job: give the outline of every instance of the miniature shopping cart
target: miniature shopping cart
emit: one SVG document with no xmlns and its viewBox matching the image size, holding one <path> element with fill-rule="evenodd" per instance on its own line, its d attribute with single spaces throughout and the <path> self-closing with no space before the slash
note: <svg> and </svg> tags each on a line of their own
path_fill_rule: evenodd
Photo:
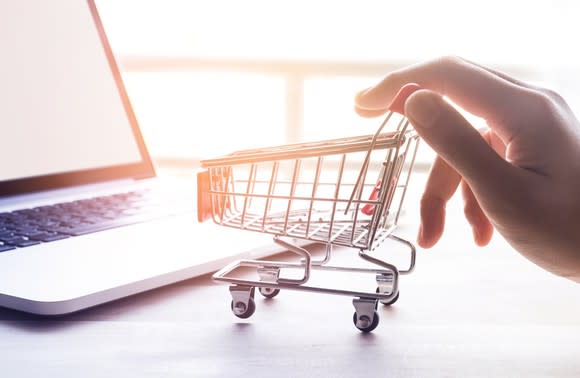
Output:
<svg viewBox="0 0 580 378">
<path fill-rule="evenodd" d="M 378 301 L 388 306 L 399 298 L 399 275 L 412 273 L 415 263 L 415 249 L 412 243 L 394 235 L 415 159 L 419 138 L 402 114 L 402 107 L 407 97 L 419 87 L 413 84 L 403 87 L 391 105 L 384 121 L 374 135 L 352 137 L 315 142 L 241 151 L 220 158 L 201 161 L 204 171 L 198 176 L 198 214 L 201 220 L 210 216 L 219 225 L 274 235 L 274 242 L 299 256 L 296 261 L 241 260 L 227 266 L 213 275 L 215 281 L 229 283 L 232 297 L 231 310 L 238 318 L 249 318 L 255 311 L 254 295 L 256 286 L 263 296 L 270 298 L 287 289 L 352 296 L 355 309 L 353 320 L 356 327 L 363 332 L 371 332 L 380 322 L 377 311 Z M 371 293 L 307 285 L 314 270 L 356 273 L 369 273 L 375 275 L 377 285 Z M 409 266 L 402 270 L 378 257 L 378 248 L 387 238 L 407 246 L 410 253 Z M 330 265 L 334 245 L 357 249 L 360 257 L 374 268 Z M 297 240 L 325 244 L 325 257 L 314 260 L 306 247 L 308 243 L 296 243 Z M 233 272 L 242 267 L 251 267 L 258 278 L 253 280 L 238 278 Z M 295 273 L 291 277 L 285 274 L 289 269 Z M 395 131 L 382 132 L 390 127 Z"/>
</svg>

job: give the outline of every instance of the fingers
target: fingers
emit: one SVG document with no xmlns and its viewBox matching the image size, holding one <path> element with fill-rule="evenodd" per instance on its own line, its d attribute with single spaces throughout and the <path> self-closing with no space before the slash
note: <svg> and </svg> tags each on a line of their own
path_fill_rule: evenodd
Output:
<svg viewBox="0 0 580 378">
<path fill-rule="evenodd" d="M 523 88 L 527 88 L 535 91 L 540 92 L 545 94 L 558 104 L 568 106 L 568 105 L 564 99 L 561 95 L 549 89 L 527 83 L 512 77 L 502 72 L 493 69 L 465 59 L 465 61 L 471 64 L 487 71 L 503 79 Z"/>
<path fill-rule="evenodd" d="M 437 153 L 446 162 L 465 179 L 478 195 L 485 199 L 501 198 L 507 195 L 504 185 L 513 180 L 515 168 L 504 160 L 491 148 L 483 137 L 467 122 L 463 116 L 459 113 L 439 95 L 429 90 L 419 90 L 409 97 L 406 103 L 405 112 L 416 130 L 420 135 Z"/>
<path fill-rule="evenodd" d="M 417 241 L 420 246 L 424 248 L 430 248 L 439 240 L 443 232 L 445 220 L 445 208 L 446 204 L 455 192 L 461 180 L 460 175 L 441 158 L 437 157 L 431 169 L 429 176 L 421 202 L 421 224 Z"/>
<path fill-rule="evenodd" d="M 474 241 L 478 246 L 484 246 L 488 244 L 493 234 L 493 227 L 488 218 L 483 211 L 469 186 L 466 181 L 462 181 L 461 185 L 464 202 L 464 210 L 465 216 L 472 228 Z"/>
<path fill-rule="evenodd" d="M 421 224 L 417 240 L 419 245 L 426 249 L 433 246 L 440 238 L 444 229 L 445 213 L 445 206 L 452 196 L 461 181 L 462 192 L 464 200 L 464 208 L 465 216 L 472 228 L 475 241 L 477 245 L 483 246 L 488 244 L 493 234 L 493 226 L 481 208 L 470 187 L 453 168 L 438 156 L 432 166 L 421 202 Z M 482 136 L 485 140 L 499 156 L 505 156 L 505 146 L 494 133 L 489 130 L 480 130 Z"/>
<path fill-rule="evenodd" d="M 359 101 L 358 100 L 359 96 L 365 95 L 363 94 L 371 88 L 368 88 L 358 93 L 355 98 L 355 110 L 359 116 L 370 118 L 379 116 L 383 114 L 389 110 L 386 106 L 378 108 L 370 109 L 359 108 L 357 105 Z"/>
<path fill-rule="evenodd" d="M 445 206 L 455 192 L 460 182 L 464 201 L 464 210 L 465 216 L 472 228 L 475 243 L 480 246 L 484 246 L 488 244 L 492 237 L 493 233 L 493 227 L 489 220 L 481 208 L 478 202 L 466 181 L 462 180 L 460 175 L 442 159 L 438 156 L 433 164 L 421 202 L 421 224 L 417 241 L 422 248 L 430 248 L 438 242 L 442 235 L 444 229 L 445 219 Z"/>
<path fill-rule="evenodd" d="M 461 59 L 452 57 L 448 57 L 404 68 L 387 75 L 383 81 L 376 86 L 362 92 L 357 95 L 355 107 L 360 114 L 373 114 L 372 111 L 383 110 L 400 88 L 407 83 L 414 82 L 426 89 L 430 89 L 448 97 L 464 109 L 474 114 L 492 121 L 499 127 L 506 127 L 504 120 L 515 114 L 518 106 L 523 106 L 523 104 L 516 104 L 514 99 L 519 99 L 521 94 L 529 90 L 488 70 Z M 513 133 L 508 129 L 498 130 L 506 140 L 510 139 Z"/>
<path fill-rule="evenodd" d="M 363 109 L 359 109 L 355 107 L 355 112 L 356 110 L 357 114 L 363 117 L 370 118 L 377 117 L 387 112 L 388 108 L 380 109 L 375 109 L 371 110 Z"/>
<path fill-rule="evenodd" d="M 476 66 L 489 72 L 501 78 L 514 84 L 522 87 L 529 88 L 537 89 L 538 88 L 529 84 L 512 77 L 504 73 L 488 67 L 479 64 L 474 62 L 467 59 L 463 59 L 466 60 L 464 61 L 472 65 Z"/>
</svg>

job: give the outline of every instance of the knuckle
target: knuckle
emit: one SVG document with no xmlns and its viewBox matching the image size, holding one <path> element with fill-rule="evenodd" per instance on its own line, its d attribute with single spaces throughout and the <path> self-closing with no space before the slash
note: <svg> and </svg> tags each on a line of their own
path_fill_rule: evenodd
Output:
<svg viewBox="0 0 580 378">
<path fill-rule="evenodd" d="M 476 204 L 470 201 L 466 201 L 466 202 L 463 209 L 465 216 L 468 220 L 476 220 L 479 215 L 479 210 Z"/>
<path fill-rule="evenodd" d="M 420 202 L 420 206 L 422 210 L 432 209 L 433 208 L 444 207 L 445 203 L 445 202 L 442 197 L 431 195 L 433 194 L 425 193 L 421 198 Z"/>
<path fill-rule="evenodd" d="M 554 90 L 547 88 L 541 88 L 541 91 L 553 101 L 559 104 L 566 104 L 565 100 L 559 93 Z"/>
<path fill-rule="evenodd" d="M 545 115 L 553 113 L 554 109 L 556 105 L 555 101 L 550 95 L 546 93 L 542 90 L 535 90 L 528 92 L 527 101 L 528 105 L 527 106 L 528 108 L 533 110 L 536 114 Z"/>
<path fill-rule="evenodd" d="M 466 65 L 466 61 L 458 56 L 450 55 L 438 57 L 438 59 L 433 63 L 435 74 L 441 78 L 437 90 L 443 94 L 446 94 L 449 80 Z"/>
<path fill-rule="evenodd" d="M 407 83 L 409 79 L 409 77 L 402 68 L 392 71 L 385 75 L 382 81 L 383 86 L 386 86 L 398 89 L 400 87 Z"/>
<path fill-rule="evenodd" d="M 397 71 L 393 71 L 384 76 L 384 77 L 382 81 L 383 84 L 394 84 L 399 82 L 400 80 L 401 74 Z"/>
<path fill-rule="evenodd" d="M 438 58 L 437 62 L 439 66 L 440 66 L 442 70 L 449 70 L 454 68 L 455 67 L 461 66 L 465 64 L 465 60 L 462 58 L 458 56 L 452 55 L 446 55 Z"/>
</svg>

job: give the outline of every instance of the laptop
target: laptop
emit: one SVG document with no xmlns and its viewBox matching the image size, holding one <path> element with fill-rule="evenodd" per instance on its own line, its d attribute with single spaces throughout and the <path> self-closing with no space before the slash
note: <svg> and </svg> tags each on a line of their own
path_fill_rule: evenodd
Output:
<svg viewBox="0 0 580 378">
<path fill-rule="evenodd" d="M 70 313 L 134 294 L 214 271 L 234 260 L 242 258 L 260 258 L 280 251 L 267 236 L 217 226 L 210 222 L 198 223 L 195 216 L 196 186 L 193 169 L 190 179 L 164 179 L 157 176 L 132 110 L 116 64 L 93 1 L 69 0 L 21 0 L 0 2 L 0 235 L 0 306 L 41 315 L 58 315 Z"/>
</svg>

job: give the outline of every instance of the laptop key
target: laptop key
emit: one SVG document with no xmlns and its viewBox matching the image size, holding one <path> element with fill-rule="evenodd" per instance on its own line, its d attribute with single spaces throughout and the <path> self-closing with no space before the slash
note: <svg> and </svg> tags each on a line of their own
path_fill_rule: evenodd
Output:
<svg viewBox="0 0 580 378">
<path fill-rule="evenodd" d="M 17 246 L 18 247 L 26 247 L 39 244 L 42 242 L 38 241 L 26 239 L 27 240 L 22 240 L 13 244 Z"/>
<path fill-rule="evenodd" d="M 3 252 L 11 250 L 16 249 L 16 247 L 11 245 L 7 245 L 0 242 L 0 252 Z"/>
<path fill-rule="evenodd" d="M 26 247 L 31 246 L 36 244 L 40 244 L 40 242 L 39 241 L 31 240 L 27 238 L 20 236 L 15 236 L 11 238 L 5 238 L 1 239 L 4 243 L 5 244 L 11 245 L 19 247 Z"/>
<path fill-rule="evenodd" d="M 11 230 L 15 233 L 20 234 L 26 236 L 29 234 L 37 233 L 38 231 L 37 227 L 15 227 Z"/>
<path fill-rule="evenodd" d="M 61 234 L 57 233 L 37 233 L 37 234 L 29 236 L 29 239 L 42 242 L 48 242 L 65 239 L 70 237 L 70 235 Z"/>
</svg>

